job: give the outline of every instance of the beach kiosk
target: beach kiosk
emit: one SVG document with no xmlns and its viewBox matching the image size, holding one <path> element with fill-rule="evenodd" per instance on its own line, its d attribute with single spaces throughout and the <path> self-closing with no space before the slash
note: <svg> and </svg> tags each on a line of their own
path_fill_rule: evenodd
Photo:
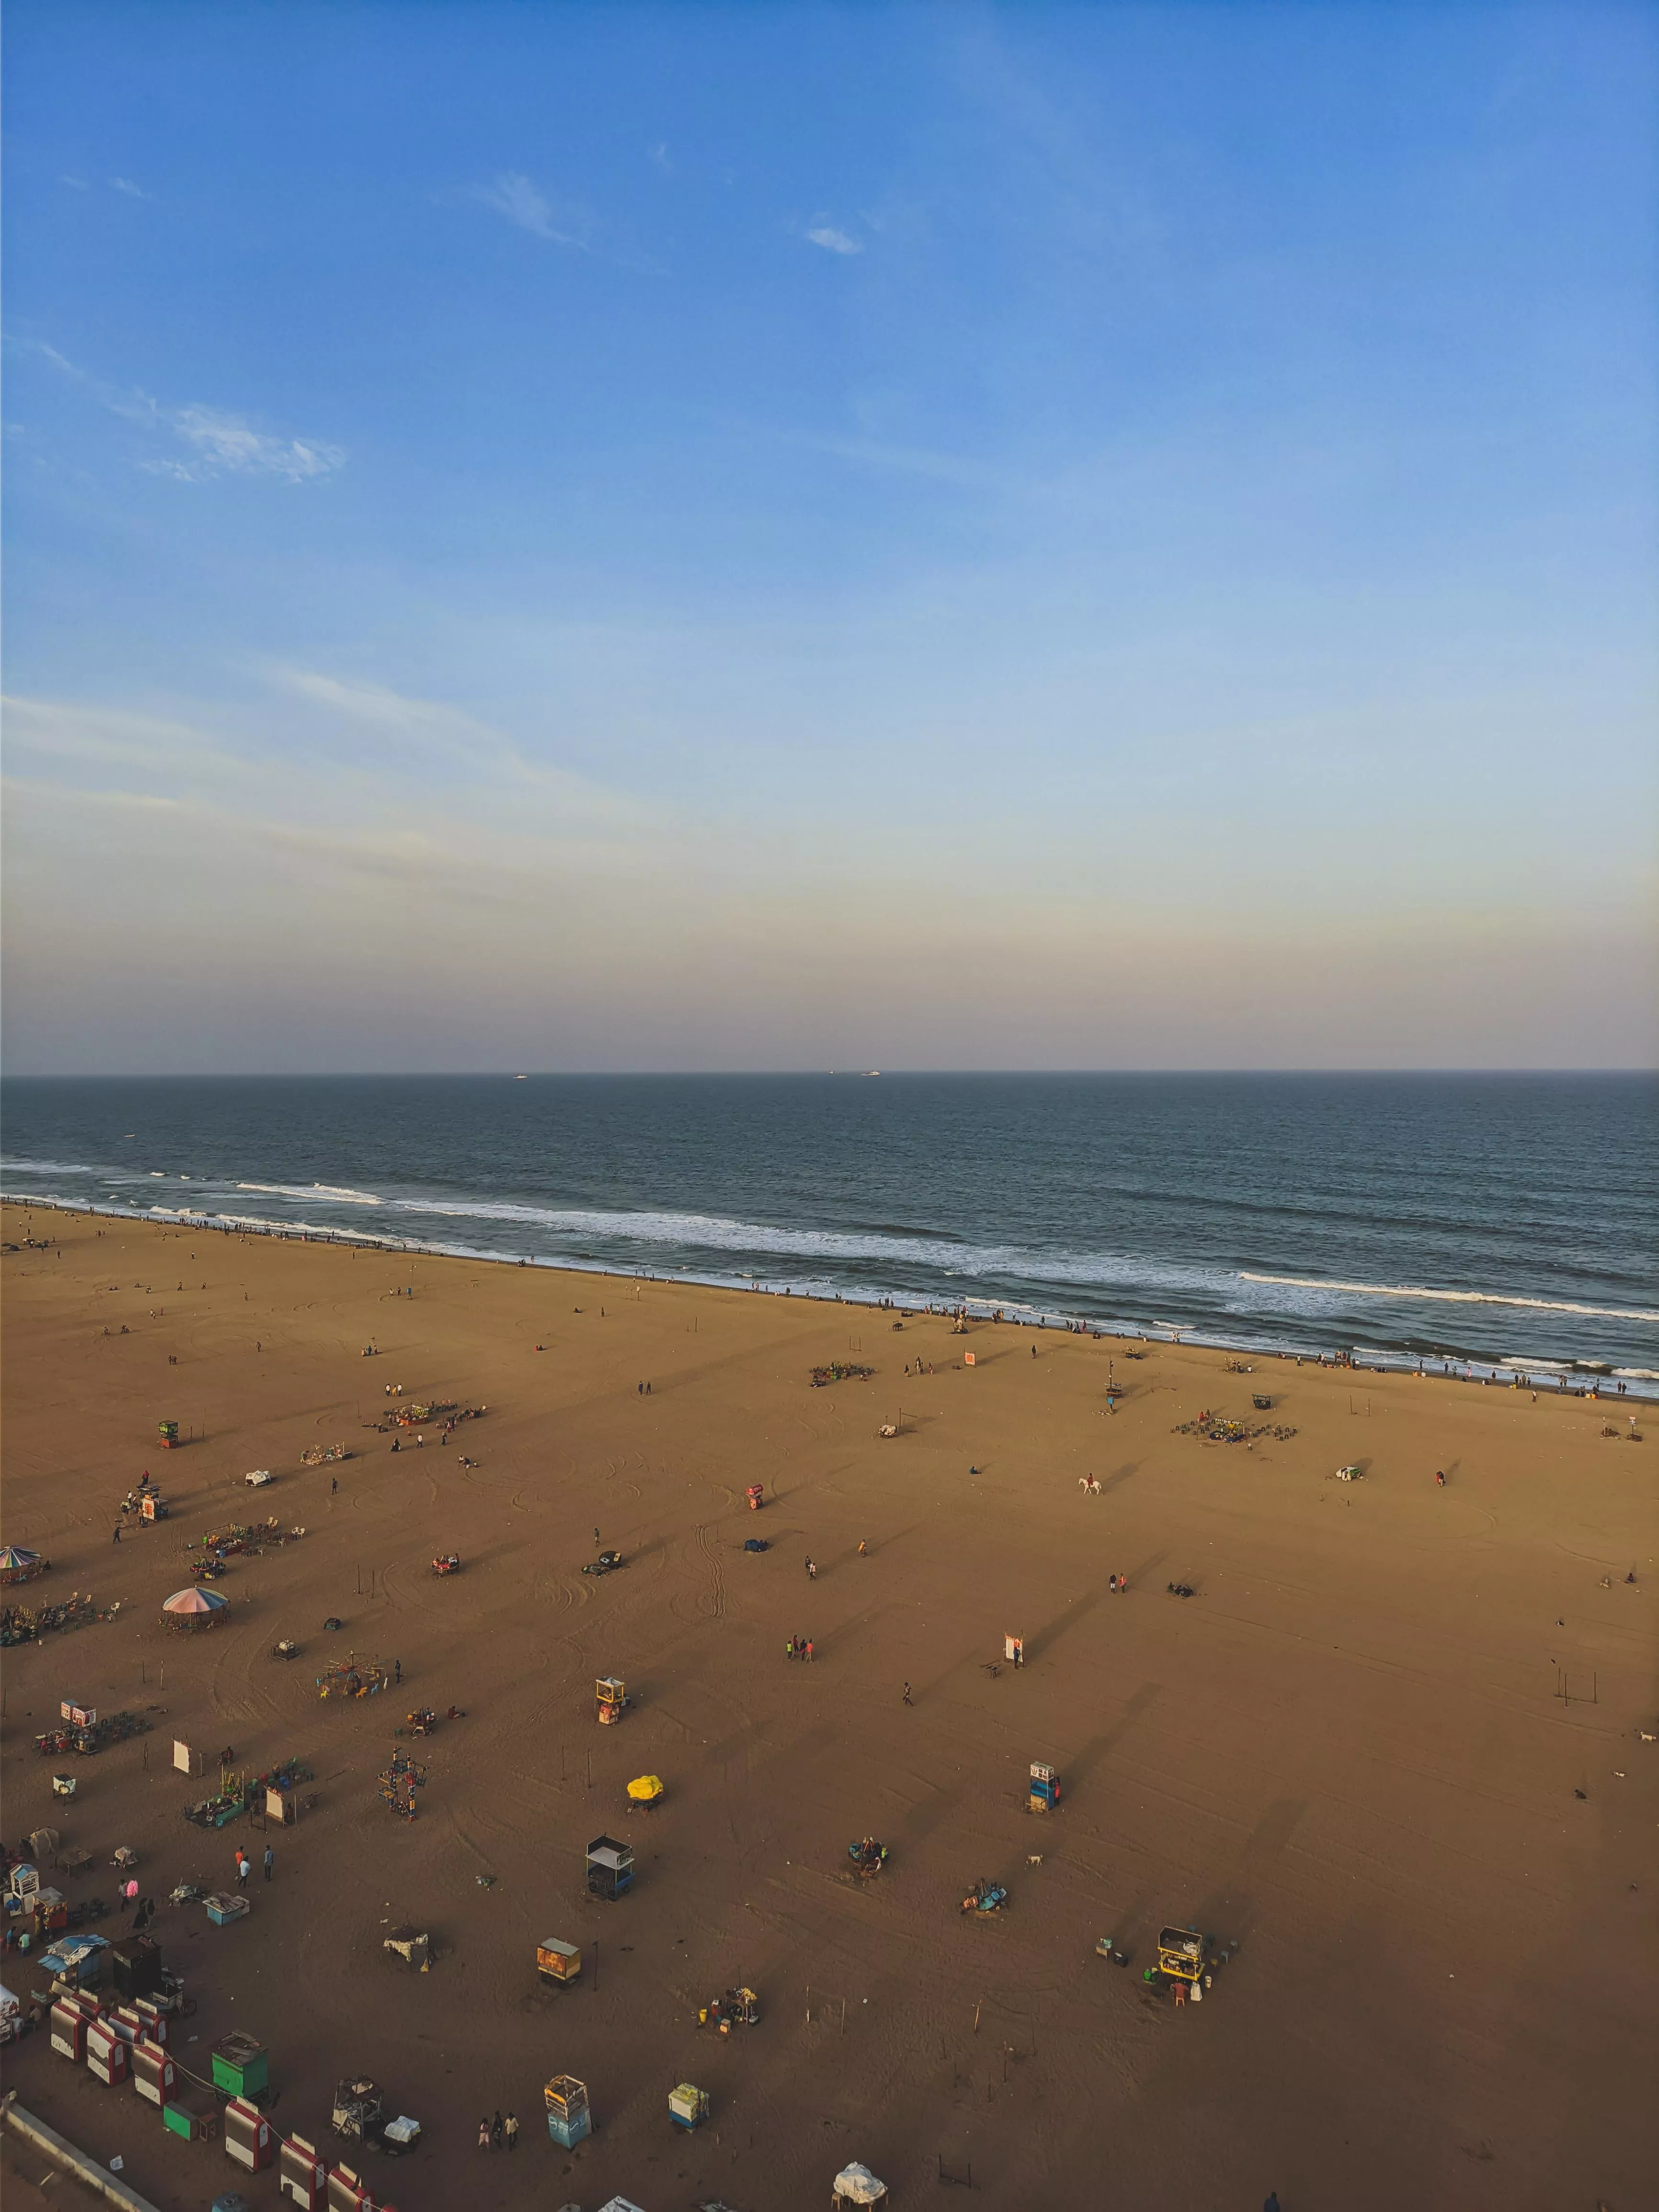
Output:
<svg viewBox="0 0 1659 2212">
<path fill-rule="evenodd" d="M 211 2063 L 214 2088 L 228 2098 L 256 2104 L 269 2090 L 268 2051 L 252 2035 L 234 2031 L 213 2045 Z"/>
<path fill-rule="evenodd" d="M 130 2062 L 129 2045 L 113 2022 L 101 2018 L 88 2023 L 86 2039 L 86 2066 L 94 2077 L 108 2086 L 122 2086 L 128 2079 Z"/>
<path fill-rule="evenodd" d="M 176 2087 L 175 2065 L 166 2050 L 144 2036 L 134 2044 L 130 2055 L 132 2084 L 138 2096 L 161 2109 L 173 2099 Z"/>
<path fill-rule="evenodd" d="M 86 2056 L 86 2040 L 88 2026 L 98 2018 L 98 2009 L 94 2001 L 67 1993 L 59 1996 L 52 2004 L 49 2014 L 50 2047 L 55 2053 L 76 2063 L 83 2063 Z"/>
<path fill-rule="evenodd" d="M 279 2193 L 283 2200 L 300 2205 L 304 2212 L 322 2212 L 325 2203 L 326 2168 L 314 2145 L 301 2136 L 292 2135 L 281 2139 L 278 2166 Z"/>
<path fill-rule="evenodd" d="M 1173 1926 L 1162 1929 L 1158 1938 L 1158 1971 L 1168 1979 L 1194 1984 L 1200 1983 L 1203 1969 L 1203 1942 L 1194 1929 Z"/>
<path fill-rule="evenodd" d="M 603 1834 L 590 1844 L 586 1855 L 586 1886 L 589 1894 L 611 1902 L 618 1899 L 631 1887 L 634 1872 L 633 1855 L 629 1845 Z"/>
<path fill-rule="evenodd" d="M 270 2130 L 270 2123 L 256 2104 L 249 2104 L 246 2097 L 229 2097 L 219 2133 L 228 2156 L 255 2175 L 276 2162 L 276 2138 Z"/>
<path fill-rule="evenodd" d="M 112 1963 L 114 1990 L 122 2001 L 136 2006 L 140 2000 L 150 1998 L 162 1987 L 162 1965 L 159 1947 L 147 1936 L 127 1936 L 112 1948 Z"/>
<path fill-rule="evenodd" d="M 239 2096 L 228 2100 L 222 2115 L 222 2136 L 225 2154 L 250 2172 L 260 2171 L 275 2163 L 276 2143 L 270 2124 L 256 2105 Z"/>
<path fill-rule="evenodd" d="M 373 2212 L 373 2203 L 368 2185 L 355 2170 L 340 2161 L 328 2170 L 325 2183 L 326 2194 L 324 2201 L 329 2212 Z"/>
<path fill-rule="evenodd" d="M 563 1985 L 574 1982 L 582 1972 L 582 1957 L 580 1948 L 550 1936 L 538 1945 L 537 1966 L 540 1979 L 552 1985 Z"/>
<path fill-rule="evenodd" d="M 628 1709 L 629 1700 L 624 1680 L 617 1677 L 603 1677 L 596 1679 L 595 1688 L 597 1718 L 600 1725 L 613 1725 L 620 1722 Z"/>
<path fill-rule="evenodd" d="M 1046 1813 L 1056 1808 L 1060 1798 L 1060 1786 L 1054 1767 L 1040 1762 L 1032 1762 L 1030 1765 L 1027 1810 L 1033 1813 Z"/>
<path fill-rule="evenodd" d="M 688 2082 L 681 2082 L 671 2093 L 668 2102 L 671 2122 L 688 2131 L 694 2131 L 708 2115 L 712 2107 L 711 2099 L 708 2092 Z"/>
<path fill-rule="evenodd" d="M 593 2131 L 586 2084 L 571 2075 L 561 2075 L 554 2077 L 544 2087 L 544 2099 L 550 2138 L 567 2148 L 574 2148 Z"/>
</svg>

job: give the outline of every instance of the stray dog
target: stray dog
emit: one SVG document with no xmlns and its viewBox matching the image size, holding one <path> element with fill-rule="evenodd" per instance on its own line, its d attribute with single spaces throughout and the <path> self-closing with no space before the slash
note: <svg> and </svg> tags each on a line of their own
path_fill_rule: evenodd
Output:
<svg viewBox="0 0 1659 2212">
<path fill-rule="evenodd" d="M 1033 1854 L 1027 1856 L 1026 1863 L 1030 1866 L 1034 1867 L 1040 1866 L 1042 1863 L 1042 1854 Z"/>
</svg>

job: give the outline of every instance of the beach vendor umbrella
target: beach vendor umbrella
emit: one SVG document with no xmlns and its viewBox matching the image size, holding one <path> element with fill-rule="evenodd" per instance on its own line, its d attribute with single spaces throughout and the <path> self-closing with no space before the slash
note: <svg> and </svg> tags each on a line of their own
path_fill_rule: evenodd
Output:
<svg viewBox="0 0 1659 2212">
<path fill-rule="evenodd" d="M 640 1806 L 653 1806 L 664 1794 L 664 1785 L 660 1778 L 653 1775 L 646 1775 L 635 1779 L 627 1785 L 627 1795 L 632 1802 Z"/>
<path fill-rule="evenodd" d="M 164 1625 L 184 1631 L 192 1631 L 213 1626 L 228 1617 L 229 1601 L 217 1592 L 195 1585 L 178 1591 L 165 1602 L 162 1610 Z"/>
<path fill-rule="evenodd" d="M 0 1571 L 27 1568 L 37 1564 L 41 1555 L 38 1553 L 12 1546 L 8 1546 L 0 1550 Z"/>
</svg>

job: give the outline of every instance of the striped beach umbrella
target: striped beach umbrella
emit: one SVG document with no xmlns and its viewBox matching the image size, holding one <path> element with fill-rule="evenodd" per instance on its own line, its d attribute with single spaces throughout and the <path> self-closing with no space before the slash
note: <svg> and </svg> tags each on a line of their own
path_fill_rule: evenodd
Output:
<svg viewBox="0 0 1659 2212">
<path fill-rule="evenodd" d="M 163 1625 L 186 1631 L 211 1627 L 228 1617 L 229 1600 L 215 1591 L 193 1585 L 178 1591 L 166 1601 L 162 1608 Z"/>
</svg>

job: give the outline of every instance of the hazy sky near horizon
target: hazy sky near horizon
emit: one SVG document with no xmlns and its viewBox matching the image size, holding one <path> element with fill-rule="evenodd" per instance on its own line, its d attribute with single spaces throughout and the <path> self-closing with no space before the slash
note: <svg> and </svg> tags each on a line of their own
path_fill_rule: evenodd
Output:
<svg viewBox="0 0 1659 2212">
<path fill-rule="evenodd" d="M 1605 5 L 680 6 L 12 0 L 6 16 L 6 1047 L 14 1072 L 656 1067 L 1635 1065 L 1656 1054 L 1656 306 L 1659 12 Z"/>
</svg>

